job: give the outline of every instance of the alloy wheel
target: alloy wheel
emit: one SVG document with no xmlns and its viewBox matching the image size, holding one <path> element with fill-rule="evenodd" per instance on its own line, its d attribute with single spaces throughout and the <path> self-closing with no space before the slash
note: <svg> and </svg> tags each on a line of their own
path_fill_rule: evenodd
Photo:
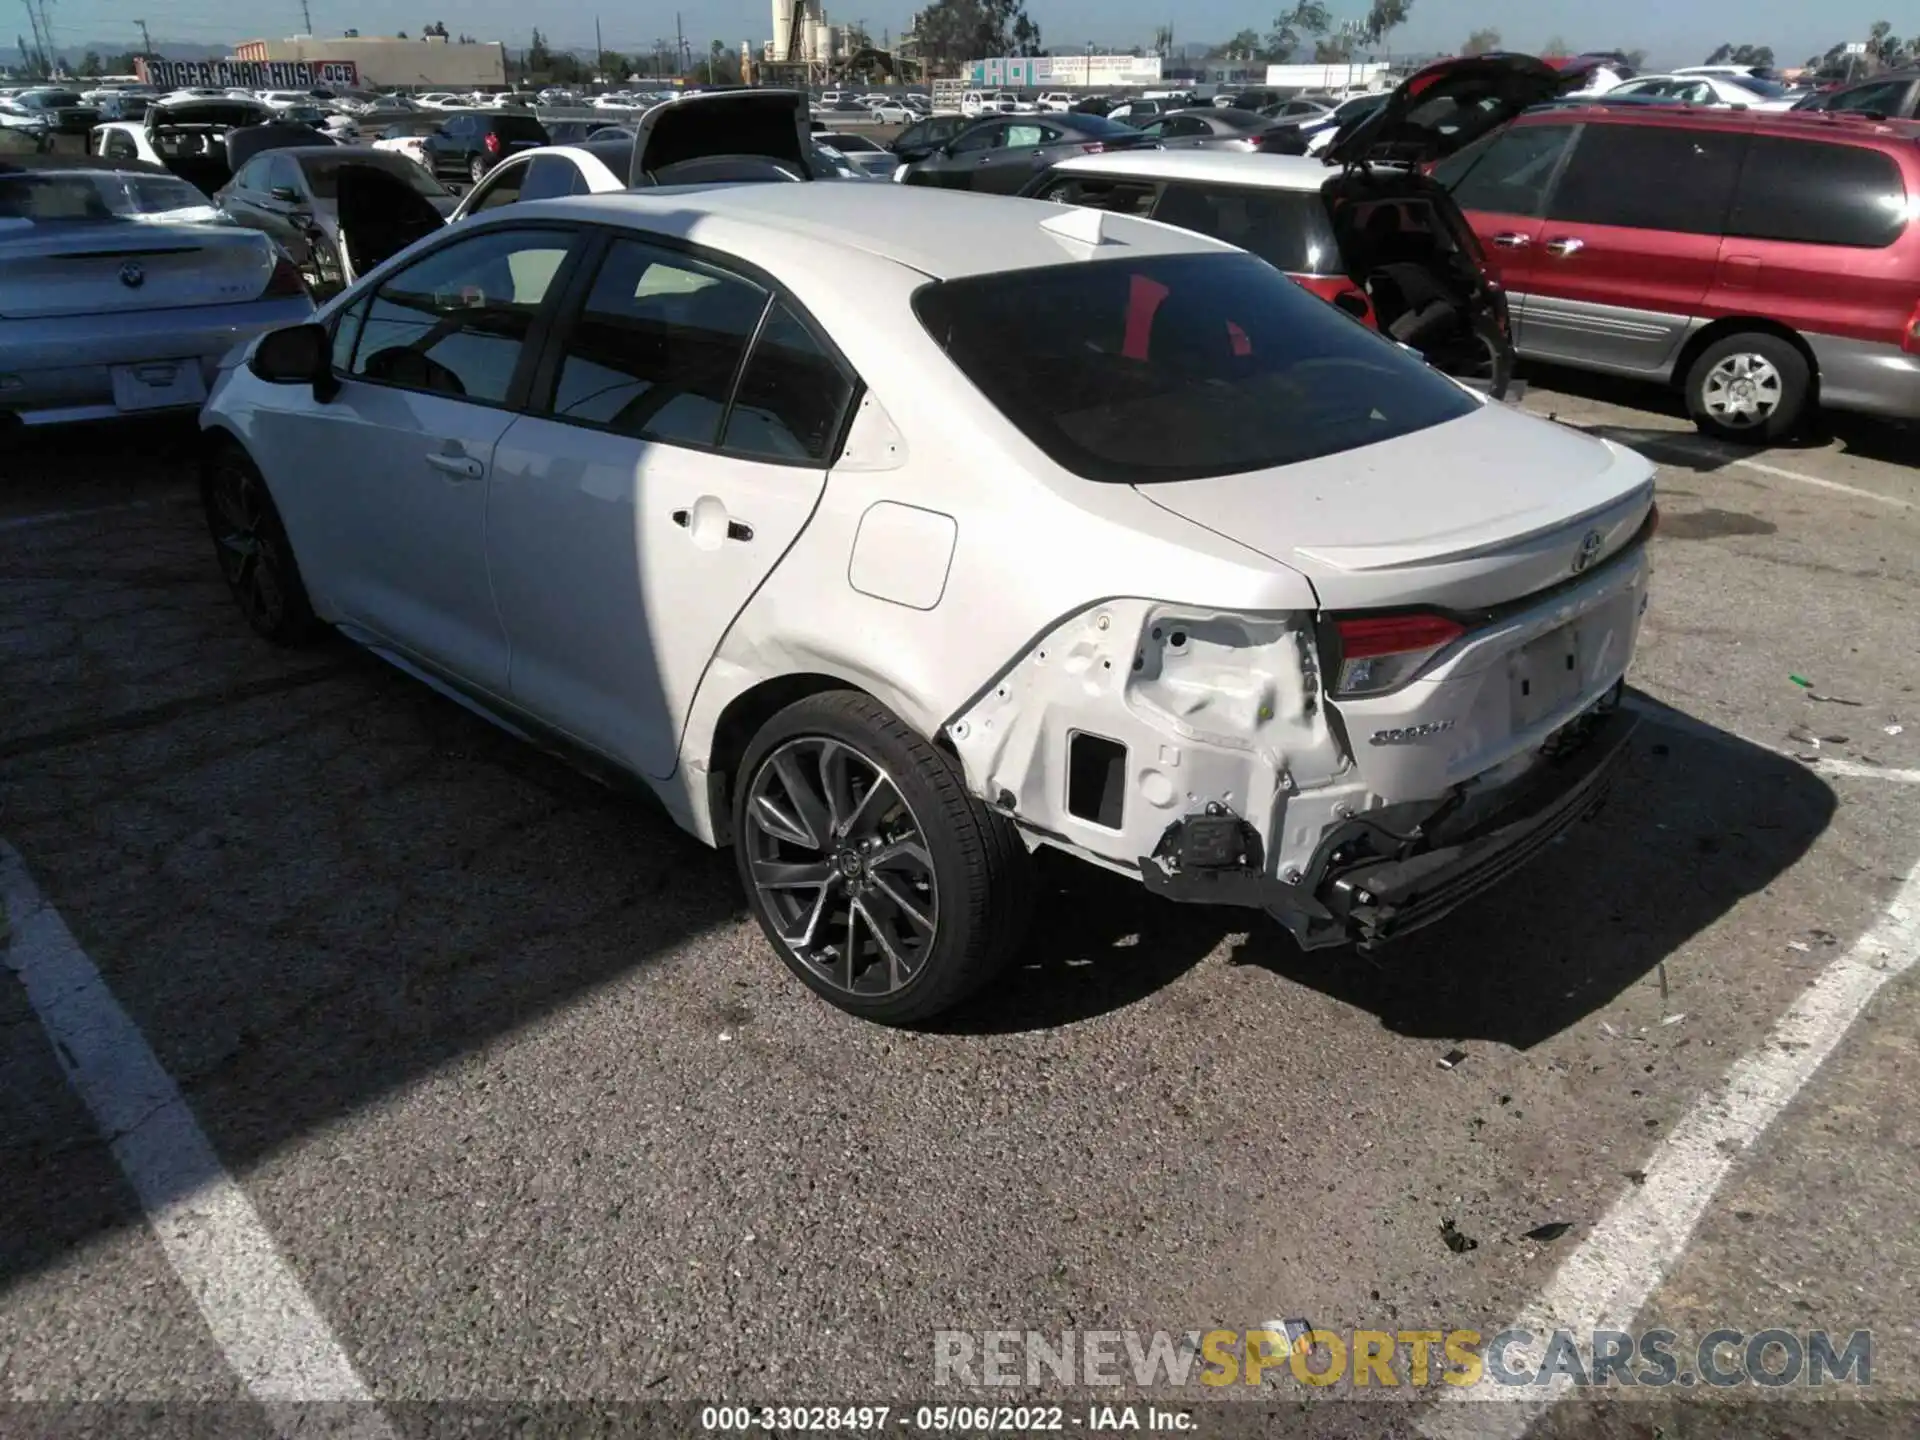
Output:
<svg viewBox="0 0 1920 1440">
<path fill-rule="evenodd" d="M 250 623 L 265 634 L 281 622 L 286 609 L 286 592 L 282 576 L 283 556 L 271 527 L 265 523 L 267 509 L 259 478 L 243 465 L 226 462 L 215 472 L 211 489 L 214 537 L 222 575 Z"/>
<path fill-rule="evenodd" d="M 1784 382 L 1778 369 L 1765 356 L 1750 352 L 1728 355 L 1710 370 L 1702 386 L 1701 403 L 1704 411 L 1714 420 L 1730 428 L 1750 428 L 1764 424 L 1780 406 L 1784 397 Z"/>
<path fill-rule="evenodd" d="M 783 944 L 827 986 L 852 995 L 879 997 L 901 990 L 918 974 L 932 948 L 939 924 L 937 880 L 920 821 L 892 778 L 882 767 L 842 740 L 807 735 L 784 743 L 765 758 L 753 776 L 746 801 L 744 843 L 753 885 L 764 914 Z"/>
</svg>

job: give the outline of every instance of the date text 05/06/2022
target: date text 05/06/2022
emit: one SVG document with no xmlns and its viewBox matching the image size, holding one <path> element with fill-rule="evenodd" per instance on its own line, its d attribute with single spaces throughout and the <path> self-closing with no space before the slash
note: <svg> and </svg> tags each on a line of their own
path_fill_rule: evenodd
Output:
<svg viewBox="0 0 1920 1440">
<path fill-rule="evenodd" d="M 831 1433 L 883 1432 L 897 1428 L 917 1433 L 1020 1434 L 1075 1429 L 1096 1432 L 1143 1431 L 1184 1434 L 1197 1428 L 1192 1411 L 1149 1405 L 1094 1405 L 1071 1408 L 1048 1404 L 1008 1406 L 965 1404 L 888 1407 L 880 1405 L 723 1405 L 703 1407 L 700 1416 L 701 1429 L 720 1433 L 760 1431 L 785 1434 L 800 1431 Z"/>
</svg>

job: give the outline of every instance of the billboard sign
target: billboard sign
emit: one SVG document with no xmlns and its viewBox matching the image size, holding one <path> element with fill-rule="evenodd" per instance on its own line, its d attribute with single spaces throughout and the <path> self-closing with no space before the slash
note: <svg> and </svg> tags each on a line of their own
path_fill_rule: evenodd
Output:
<svg viewBox="0 0 1920 1440">
<path fill-rule="evenodd" d="M 1110 86 L 1152 84 L 1162 78 L 1162 62 L 1159 56 L 1092 55 L 1088 56 L 1008 57 L 971 61 L 966 70 L 966 82 L 973 88 L 1027 89 L 1054 86 Z"/>
<path fill-rule="evenodd" d="M 142 81 L 161 89 L 224 88 L 305 90 L 322 87 L 358 88 L 358 67 L 354 61 L 178 61 L 137 59 L 136 71 Z"/>
</svg>

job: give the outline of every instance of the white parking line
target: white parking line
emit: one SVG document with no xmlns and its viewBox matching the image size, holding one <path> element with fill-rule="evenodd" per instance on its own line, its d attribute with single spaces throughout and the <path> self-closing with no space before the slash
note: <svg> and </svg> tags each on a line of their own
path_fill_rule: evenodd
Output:
<svg viewBox="0 0 1920 1440">
<path fill-rule="evenodd" d="M 1897 509 L 1911 510 L 1916 508 L 1914 502 L 1855 486 L 1754 460 L 1732 452 L 1705 440 L 1677 433 L 1671 437 L 1640 437 L 1633 440 L 1632 448 L 1655 452 L 1666 450 L 1692 456 L 1706 456 L 1730 465 L 1804 485 L 1871 501 Z"/>
<path fill-rule="evenodd" d="M 1644 1183 L 1625 1192 L 1561 1265 L 1540 1295 L 1508 1327 L 1532 1332 L 1534 1344 L 1509 1347 L 1510 1368 L 1540 1367 L 1547 1339 L 1557 1330 L 1577 1336 L 1583 1367 L 1591 1360 L 1590 1338 L 1594 1329 L 1626 1330 L 1683 1253 L 1710 1201 L 1735 1164 L 1810 1080 L 1882 987 L 1920 962 L 1920 864 L 1914 865 L 1878 922 L 1816 978 L 1757 1048 L 1736 1062 L 1719 1089 L 1698 1099 L 1646 1165 Z M 1572 1382 L 1561 1375 L 1541 1398 L 1540 1388 L 1485 1385 L 1447 1392 L 1419 1427 L 1432 1440 L 1519 1440 L 1546 1409 L 1574 1392 Z M 1471 1401 L 1508 1402 L 1494 1408 Z"/>
<path fill-rule="evenodd" d="M 1623 707 L 1644 715 L 1656 723 L 1695 737 L 1722 744 L 1746 744 L 1789 759 L 1797 758 L 1790 752 L 1716 727 L 1643 694 L 1629 693 L 1622 701 Z M 1920 783 L 1920 769 L 1904 769 L 1836 758 L 1820 757 L 1807 765 L 1815 773 L 1900 784 Z"/>
<path fill-rule="evenodd" d="M 135 500 L 49 512 L 40 512 L 22 516 L 0 518 L 0 533 L 50 526 L 103 514 L 131 510 L 155 508 L 160 505 L 188 503 L 191 497 L 178 497 L 169 501 Z"/>
<path fill-rule="evenodd" d="M 324 1433 L 390 1440 L 391 1432 L 339 1344 L 280 1254 L 247 1197 L 228 1175 L 179 1091 L 55 909 L 42 896 L 18 853 L 0 840 L 0 892 L 13 933 L 3 960 L 18 978 L 74 1089 L 83 1099 L 145 1211 L 153 1232 L 237 1375 L 283 1435 Z M 328 1402 L 335 1407 L 315 1412 L 303 1408 Z"/>
</svg>

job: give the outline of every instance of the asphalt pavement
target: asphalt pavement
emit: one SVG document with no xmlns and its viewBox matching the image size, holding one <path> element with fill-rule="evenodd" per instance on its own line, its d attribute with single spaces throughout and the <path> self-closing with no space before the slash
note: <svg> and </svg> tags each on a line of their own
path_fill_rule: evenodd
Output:
<svg viewBox="0 0 1920 1440">
<path fill-rule="evenodd" d="M 669 1404 L 887 1404 L 919 1434 L 918 1404 L 1063 1402 L 1065 1429 L 1090 1428 L 1087 1404 L 1145 1400 L 1195 1415 L 1198 1433 L 1522 1434 L 1725 1434 L 1910 1432 L 1920 1377 L 1907 1281 L 1920 1265 L 1911 1158 L 1920 1142 L 1920 990 L 1905 972 L 1920 950 L 1920 432 L 1844 419 L 1809 443 L 1757 452 L 1709 443 L 1650 391 L 1540 370 L 1525 407 L 1642 448 L 1662 466 L 1655 597 L 1633 681 L 1644 720 L 1609 805 L 1502 888 L 1390 951 L 1303 955 L 1264 918 L 1161 904 L 1114 877 L 1049 861 L 1036 929 L 1006 981 L 932 1032 L 893 1032 L 840 1016 L 787 977 L 744 912 L 729 861 L 680 834 L 652 803 L 587 781 L 344 643 L 280 652 L 253 638 L 219 584 L 178 431 L 111 431 L 30 444 L 0 459 L 0 835 L 18 981 L 0 981 L 0 1433 L 51 1433 L 67 1420 L 288 1429 L 272 1400 L 341 1399 L 356 1434 L 429 1434 L 457 1415 L 485 1432 L 585 1403 L 658 1428 Z M 935 1374 L 936 1331 L 1239 1331 L 1297 1318 L 1322 1331 L 1496 1332 L 1525 1319 L 1578 1329 L 1675 1330 L 1687 1373 L 1709 1331 L 1871 1332 L 1870 1386 L 1730 1386 L 1712 1411 L 1664 1409 L 1683 1386 L 1558 1407 L 1459 1403 L 1439 1385 L 1305 1387 L 1282 1364 L 1257 1386 L 979 1388 Z"/>
</svg>

